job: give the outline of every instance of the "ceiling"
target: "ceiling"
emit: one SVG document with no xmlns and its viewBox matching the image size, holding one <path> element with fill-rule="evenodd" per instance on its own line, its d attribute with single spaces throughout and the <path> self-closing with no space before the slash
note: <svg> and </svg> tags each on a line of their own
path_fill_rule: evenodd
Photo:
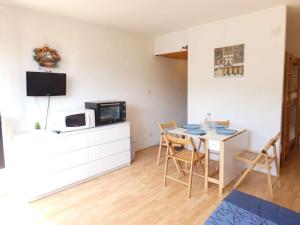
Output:
<svg viewBox="0 0 300 225">
<path fill-rule="evenodd" d="M 300 14 L 300 0 L 0 0 L 0 3 L 7 5 L 44 12 L 47 12 L 84 21 L 95 23 L 120 29 L 154 36 L 157 35 L 180 30 L 217 20 L 236 16 L 276 6 L 281 4 L 285 4 L 289 5 L 288 22 L 289 29 L 300 31 Z"/>
</svg>

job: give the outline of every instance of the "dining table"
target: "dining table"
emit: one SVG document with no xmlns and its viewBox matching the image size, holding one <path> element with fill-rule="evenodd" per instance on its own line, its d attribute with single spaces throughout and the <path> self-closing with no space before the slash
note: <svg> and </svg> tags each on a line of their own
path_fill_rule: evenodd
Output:
<svg viewBox="0 0 300 225">
<path fill-rule="evenodd" d="M 228 134 L 224 134 L 220 133 L 218 129 L 199 127 L 204 132 L 201 134 L 194 134 L 198 132 L 189 132 L 194 129 L 189 129 L 185 127 L 177 128 L 168 131 L 168 133 L 179 136 L 185 137 L 189 137 L 193 138 L 194 142 L 198 143 L 198 150 L 204 152 L 205 156 L 204 177 L 204 187 L 205 191 L 208 191 L 210 182 L 219 186 L 219 195 L 223 195 L 223 191 L 226 186 L 240 175 L 245 168 L 244 164 L 236 160 L 235 161 L 235 156 L 243 151 L 248 149 L 249 145 L 248 137 L 248 133 L 247 129 L 235 129 L 231 127 L 229 128 L 235 132 Z M 210 166 L 211 160 L 218 161 L 218 170 L 210 174 Z M 203 147 L 201 150 L 201 143 L 203 143 Z"/>
</svg>

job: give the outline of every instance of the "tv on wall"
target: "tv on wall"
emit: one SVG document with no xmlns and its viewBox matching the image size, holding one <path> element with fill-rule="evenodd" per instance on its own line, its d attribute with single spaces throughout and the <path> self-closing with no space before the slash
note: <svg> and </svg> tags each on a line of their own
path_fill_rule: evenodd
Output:
<svg viewBox="0 0 300 225">
<path fill-rule="evenodd" d="M 62 73 L 40 72 L 32 72 L 28 71 L 26 73 L 27 95 L 28 96 L 57 96 L 66 95 L 66 74 Z"/>
</svg>

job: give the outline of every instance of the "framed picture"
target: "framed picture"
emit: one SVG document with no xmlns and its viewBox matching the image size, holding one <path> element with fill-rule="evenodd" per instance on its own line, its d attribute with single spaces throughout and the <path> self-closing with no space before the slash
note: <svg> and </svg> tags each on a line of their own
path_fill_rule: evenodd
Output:
<svg viewBox="0 0 300 225">
<path fill-rule="evenodd" d="M 244 76 L 244 44 L 240 44 L 240 45 L 229 46 L 220 48 L 215 48 L 214 51 L 214 77 L 240 77 Z"/>
</svg>

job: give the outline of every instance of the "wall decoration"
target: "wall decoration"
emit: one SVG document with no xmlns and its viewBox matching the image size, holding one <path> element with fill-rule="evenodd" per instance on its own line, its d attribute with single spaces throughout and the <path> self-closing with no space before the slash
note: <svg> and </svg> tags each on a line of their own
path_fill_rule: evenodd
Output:
<svg viewBox="0 0 300 225">
<path fill-rule="evenodd" d="M 237 45 L 220 48 L 215 48 L 214 51 L 214 77 L 231 77 L 244 76 L 244 44 L 239 44 L 241 45 Z"/>
<path fill-rule="evenodd" d="M 58 67 L 58 64 L 57 64 L 60 60 L 61 59 L 59 55 L 55 49 L 53 49 L 49 48 L 45 43 L 44 47 L 40 48 L 35 48 L 33 51 L 34 53 L 33 57 L 36 62 L 42 67 L 51 68 Z"/>
</svg>

